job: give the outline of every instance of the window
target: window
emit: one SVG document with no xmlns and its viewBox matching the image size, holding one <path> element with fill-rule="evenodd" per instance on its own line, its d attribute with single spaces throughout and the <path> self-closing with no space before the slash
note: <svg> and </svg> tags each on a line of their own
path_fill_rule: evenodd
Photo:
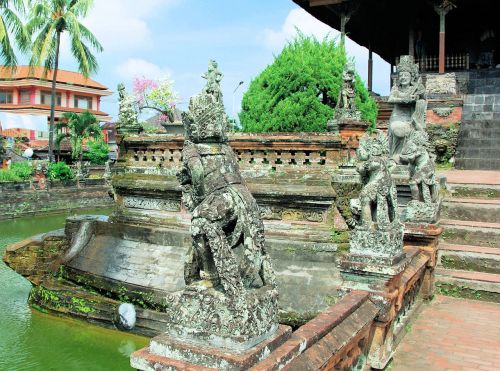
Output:
<svg viewBox="0 0 500 371">
<path fill-rule="evenodd" d="M 0 104 L 12 104 L 13 102 L 13 92 L 11 91 L 4 90 L 0 90 Z"/>
<path fill-rule="evenodd" d="M 51 103 L 51 91 L 41 91 L 41 104 L 46 105 L 50 105 Z M 56 93 L 57 98 L 56 101 L 56 106 L 61 106 L 62 98 L 62 97 L 61 93 Z"/>
<path fill-rule="evenodd" d="M 74 106 L 75 108 L 79 108 L 91 110 L 92 108 L 92 97 L 86 96 L 79 96 L 75 95 L 74 98 Z"/>
<path fill-rule="evenodd" d="M 30 104 L 31 93 L 30 90 L 21 90 L 20 93 L 20 104 Z"/>
</svg>

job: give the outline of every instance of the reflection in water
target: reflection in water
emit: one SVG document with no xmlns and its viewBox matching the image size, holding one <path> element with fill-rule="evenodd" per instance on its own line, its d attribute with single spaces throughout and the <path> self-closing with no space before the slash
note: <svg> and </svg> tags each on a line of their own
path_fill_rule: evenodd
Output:
<svg viewBox="0 0 500 371">
<path fill-rule="evenodd" d="M 147 345 L 147 339 L 121 332 L 104 329 L 81 321 L 44 314 L 29 308 L 27 301 L 31 284 L 0 261 L 0 370 L 117 370 L 125 370 L 130 369 L 128 358 L 131 352 Z M 44 217 L 31 217 L 4 221 L 0 221 L 0 253 L 2 257 L 6 245 L 34 235 L 63 227 L 66 215 L 52 215 Z M 98 210 L 90 213 L 106 213 L 110 210 Z"/>
</svg>

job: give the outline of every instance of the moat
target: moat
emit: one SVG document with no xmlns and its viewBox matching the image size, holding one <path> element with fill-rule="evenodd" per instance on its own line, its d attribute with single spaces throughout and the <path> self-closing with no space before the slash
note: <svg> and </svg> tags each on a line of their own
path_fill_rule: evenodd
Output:
<svg viewBox="0 0 500 371">
<path fill-rule="evenodd" d="M 106 329 L 80 321 L 46 314 L 30 307 L 27 302 L 31 286 L 27 280 L 10 269 L 1 261 L 0 266 L 0 335 L 0 370 L 45 370 L 80 369 L 91 370 L 130 369 L 129 362 L 130 353 L 145 346 L 147 342 L 146 338 Z M 3 255 L 6 245 L 13 243 L 34 235 L 63 227 L 65 219 L 69 214 L 60 214 L 0 221 L 0 255 Z M 109 209 L 84 210 L 78 213 L 101 214 L 109 214 Z"/>
</svg>

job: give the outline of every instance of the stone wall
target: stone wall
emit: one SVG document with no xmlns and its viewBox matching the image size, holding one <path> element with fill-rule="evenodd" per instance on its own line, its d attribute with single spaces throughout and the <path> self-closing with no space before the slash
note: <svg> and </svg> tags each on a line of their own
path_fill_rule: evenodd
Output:
<svg viewBox="0 0 500 371">
<path fill-rule="evenodd" d="M 90 208 L 113 205 L 113 201 L 109 194 L 109 186 L 105 185 L 103 179 L 88 179 L 87 181 L 78 183 L 76 181 L 62 182 L 50 182 L 48 188 L 44 190 L 36 189 L 32 182 L 10 182 L 0 183 L 0 220 L 5 219 L 39 214 L 49 212 L 64 211 L 73 209 Z"/>
</svg>

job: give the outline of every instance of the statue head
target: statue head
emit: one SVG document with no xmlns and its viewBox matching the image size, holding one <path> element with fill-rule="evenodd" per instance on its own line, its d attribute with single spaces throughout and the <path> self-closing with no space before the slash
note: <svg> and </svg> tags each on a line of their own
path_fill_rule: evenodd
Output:
<svg viewBox="0 0 500 371">
<path fill-rule="evenodd" d="M 398 80 L 398 84 L 401 86 L 406 87 L 410 85 L 414 85 L 418 80 L 419 74 L 418 69 L 418 65 L 414 63 L 413 57 L 409 55 L 405 55 L 400 57 L 400 61 L 397 66 Z"/>
<path fill-rule="evenodd" d="M 344 79 L 353 79 L 355 74 L 355 66 L 353 61 L 352 60 L 348 60 L 345 65 L 343 73 Z"/>
<path fill-rule="evenodd" d="M 389 155 L 388 141 L 387 136 L 380 130 L 376 130 L 371 134 L 367 133 L 360 139 L 359 146 L 356 152 L 358 159 L 362 161 L 366 161 L 373 157 L 380 157 Z"/>
<path fill-rule="evenodd" d="M 124 83 L 119 83 L 117 87 L 118 92 L 119 94 L 119 98 L 122 99 L 124 98 L 125 94 L 125 87 Z"/>
<path fill-rule="evenodd" d="M 217 68 L 217 63 L 214 61 L 210 61 L 208 70 L 203 76 L 208 80 L 207 85 L 212 84 L 215 86 L 206 87 L 198 94 L 192 97 L 190 100 L 188 111 L 182 114 L 182 119 L 186 132 L 188 138 L 195 143 L 208 142 L 212 143 L 217 142 L 224 143 L 227 141 L 228 121 L 225 113 L 224 106 L 220 98 L 220 88 L 219 83 L 220 79 L 215 79 L 210 81 L 213 76 L 214 70 L 218 73 Z"/>
</svg>

